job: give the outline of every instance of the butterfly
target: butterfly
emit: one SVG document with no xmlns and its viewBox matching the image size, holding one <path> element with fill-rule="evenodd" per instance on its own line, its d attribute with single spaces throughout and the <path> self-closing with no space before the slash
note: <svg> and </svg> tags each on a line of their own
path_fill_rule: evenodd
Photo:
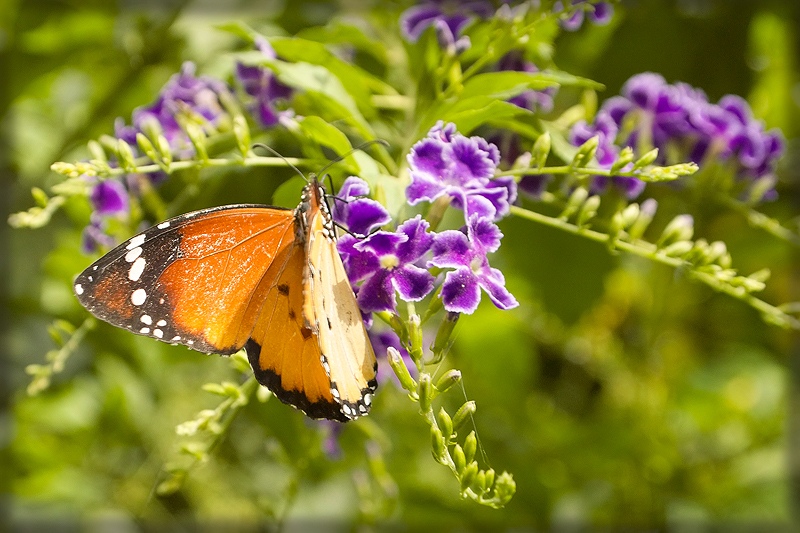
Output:
<svg viewBox="0 0 800 533">
<path fill-rule="evenodd" d="M 294 210 L 262 205 L 231 205 L 192 212 L 165 221 L 127 240 L 96 261 L 76 277 L 73 288 L 78 300 L 93 315 L 113 325 L 172 344 L 182 344 L 200 352 L 229 355 L 244 347 L 258 382 L 271 390 L 281 401 L 299 409 L 312 418 L 325 418 L 344 422 L 368 414 L 376 386 L 377 363 L 357 303 L 336 246 L 336 236 L 323 185 L 315 177 L 304 187 L 300 204 Z"/>
</svg>

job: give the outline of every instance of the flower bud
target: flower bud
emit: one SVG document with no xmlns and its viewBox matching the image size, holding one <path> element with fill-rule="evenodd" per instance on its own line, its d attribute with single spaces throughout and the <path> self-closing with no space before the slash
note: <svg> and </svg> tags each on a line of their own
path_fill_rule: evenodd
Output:
<svg viewBox="0 0 800 533">
<path fill-rule="evenodd" d="M 422 374 L 420 377 L 417 390 L 418 397 L 420 405 L 420 411 L 423 413 L 427 413 L 431 410 L 432 392 L 432 388 L 431 379 L 429 374 Z"/>
<path fill-rule="evenodd" d="M 477 463 L 473 461 L 468 464 L 463 473 L 461 479 L 461 486 L 462 492 L 468 488 L 472 485 L 474 481 L 478 471 L 478 467 Z"/>
<path fill-rule="evenodd" d="M 432 453 L 435 460 L 440 463 L 443 463 L 445 459 L 446 444 L 441 431 L 436 427 L 432 425 L 431 430 Z"/>
<path fill-rule="evenodd" d="M 134 156 L 131 147 L 126 141 L 119 139 L 116 146 L 116 152 L 118 156 L 121 167 L 127 171 L 134 172 L 136 168 Z"/>
<path fill-rule="evenodd" d="M 639 207 L 639 214 L 628 230 L 628 234 L 631 240 L 636 240 L 641 238 L 654 217 L 658 204 L 656 200 L 651 198 L 644 201 Z"/>
<path fill-rule="evenodd" d="M 657 157 L 659 152 L 658 148 L 654 148 L 648 152 L 640 158 L 634 163 L 633 169 L 637 170 L 647 166 L 653 163 Z"/>
<path fill-rule="evenodd" d="M 588 198 L 585 203 L 581 207 L 577 219 L 577 226 L 583 226 L 596 216 L 598 207 L 599 207 L 601 200 L 597 194 Z"/>
<path fill-rule="evenodd" d="M 620 153 L 618 158 L 612 165 L 610 171 L 613 174 L 618 172 L 621 170 L 633 160 L 634 155 L 633 151 L 631 147 L 624 147 Z"/>
<path fill-rule="evenodd" d="M 198 158 L 204 161 L 208 161 L 208 156 L 206 144 L 206 136 L 202 129 L 199 125 L 190 122 L 185 125 L 185 131 L 189 137 L 197 153 Z"/>
<path fill-rule="evenodd" d="M 90 153 L 93 159 L 100 161 L 107 162 L 107 156 L 105 151 L 100 143 L 94 140 L 90 140 L 87 144 Z"/>
<path fill-rule="evenodd" d="M 533 146 L 531 153 L 533 163 L 538 169 L 542 169 L 545 165 L 546 161 L 551 149 L 551 140 L 549 132 L 546 131 L 538 137 Z"/>
<path fill-rule="evenodd" d="M 466 422 L 472 418 L 476 410 L 476 405 L 475 401 L 467 401 L 457 411 L 453 417 L 453 428 L 456 433 Z"/>
<path fill-rule="evenodd" d="M 568 220 L 580 207 L 586 200 L 588 196 L 588 191 L 582 187 L 577 187 L 572 193 L 565 208 L 559 216 L 560 219 L 564 220 Z"/>
<path fill-rule="evenodd" d="M 575 155 L 571 164 L 572 168 L 581 168 L 586 166 L 592 159 L 595 155 L 599 144 L 599 136 L 596 135 L 585 142 L 580 147 Z"/>
<path fill-rule="evenodd" d="M 404 389 L 411 393 L 415 393 L 417 389 L 417 384 L 412 377 L 402 358 L 397 349 L 393 347 L 387 347 L 387 358 L 390 365 L 401 385 Z"/>
<path fill-rule="evenodd" d="M 453 433 L 453 426 L 452 421 L 448 413 L 442 407 L 437 415 L 438 423 L 441 429 L 441 435 L 443 435 L 445 443 L 448 443 Z"/>
<path fill-rule="evenodd" d="M 461 372 L 455 369 L 451 369 L 442 376 L 439 380 L 436 385 L 436 389 L 441 393 L 447 390 L 455 384 L 459 382 L 461 378 Z"/>
<path fill-rule="evenodd" d="M 143 134 L 141 132 L 137 132 L 136 136 L 137 144 L 146 155 L 154 162 L 159 162 L 160 158 L 157 154 L 154 146 L 148 138 Z"/>
<path fill-rule="evenodd" d="M 693 235 L 693 216 L 686 214 L 676 216 L 665 228 L 657 244 L 660 248 L 674 241 L 687 241 L 691 239 Z"/>
<path fill-rule="evenodd" d="M 464 444 L 464 451 L 467 462 L 471 462 L 474 458 L 477 450 L 477 438 L 474 429 L 466 438 Z"/>
<path fill-rule="evenodd" d="M 233 119 L 233 130 L 239 152 L 242 154 L 242 157 L 246 157 L 250 149 L 251 139 L 250 131 L 246 120 L 244 116 L 240 114 L 236 114 Z"/>
<path fill-rule="evenodd" d="M 454 446 L 452 454 L 452 458 L 455 466 L 456 472 L 460 475 L 463 473 L 466 467 L 466 461 L 465 456 L 463 450 L 460 445 L 456 443 Z"/>
</svg>

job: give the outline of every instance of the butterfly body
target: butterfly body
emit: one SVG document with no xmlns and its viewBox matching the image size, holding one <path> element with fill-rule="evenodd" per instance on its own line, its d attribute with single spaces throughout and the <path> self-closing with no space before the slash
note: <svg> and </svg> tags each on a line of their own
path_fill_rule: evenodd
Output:
<svg viewBox="0 0 800 533">
<path fill-rule="evenodd" d="M 278 398 L 313 417 L 346 421 L 368 413 L 375 387 L 376 361 L 356 301 L 336 248 L 336 237 L 322 186 L 315 179 L 304 188 L 300 204 L 293 210 L 260 205 L 232 205 L 198 211 L 167 220 L 129 239 L 91 265 L 75 279 L 74 290 L 80 302 L 95 316 L 116 326 L 172 344 L 181 344 L 205 353 L 232 354 L 244 347 L 259 382 L 273 391 Z"/>
</svg>

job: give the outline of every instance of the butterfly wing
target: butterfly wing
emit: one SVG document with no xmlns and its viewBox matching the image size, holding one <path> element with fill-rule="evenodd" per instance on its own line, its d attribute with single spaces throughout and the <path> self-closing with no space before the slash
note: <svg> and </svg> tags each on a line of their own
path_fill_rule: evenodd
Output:
<svg viewBox="0 0 800 533">
<path fill-rule="evenodd" d="M 281 267 L 294 245 L 294 216 L 292 211 L 265 206 L 241 205 L 197 211 L 168 220 L 126 241 L 91 265 L 75 279 L 74 290 L 79 300 L 92 314 L 116 326 L 174 344 L 183 344 L 205 353 L 231 354 L 240 349 L 250 337 L 263 301 L 271 286 L 271 278 L 266 275 L 272 266 Z"/>
<path fill-rule="evenodd" d="M 324 191 L 315 180 L 311 185 L 308 235 L 306 244 L 307 254 L 306 273 L 304 279 L 304 317 L 318 334 L 322 360 L 330 379 L 332 392 L 341 406 L 343 413 L 348 417 L 354 418 L 368 413 L 377 383 L 376 379 L 377 363 L 352 289 L 336 246 L 336 238 L 327 207 L 323 200 Z"/>
</svg>

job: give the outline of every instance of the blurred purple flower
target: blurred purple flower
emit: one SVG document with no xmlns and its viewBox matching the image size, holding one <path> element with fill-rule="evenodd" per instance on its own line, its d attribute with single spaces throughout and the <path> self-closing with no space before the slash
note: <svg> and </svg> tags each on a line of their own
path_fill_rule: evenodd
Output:
<svg viewBox="0 0 800 533">
<path fill-rule="evenodd" d="M 248 107 L 252 115 L 256 117 L 263 126 L 268 127 L 278 124 L 283 116 L 293 116 L 292 110 L 278 111 L 276 103 L 281 100 L 288 100 L 292 94 L 292 89 L 279 81 L 271 69 L 260 66 L 247 66 L 237 61 L 236 68 L 236 78 L 246 93 L 255 99 Z M 276 59 L 276 54 L 270 43 L 261 36 L 257 36 L 254 43 L 257 49 L 263 53 L 268 59 Z"/>
<path fill-rule="evenodd" d="M 94 253 L 100 247 L 107 248 L 111 248 L 115 243 L 113 238 L 105 232 L 106 222 L 102 217 L 92 212 L 89 225 L 83 228 L 81 236 L 81 251 L 87 255 Z"/>
<path fill-rule="evenodd" d="M 784 141 L 779 129 L 765 131 L 763 123 L 755 119 L 746 100 L 734 95 L 726 95 L 716 104 L 709 102 L 704 92 L 685 83 L 668 84 L 662 75 L 647 72 L 635 75 L 624 84 L 620 96 L 609 99 L 600 108 L 593 124 L 576 123 L 571 132 L 571 142 L 578 146 L 594 135 L 601 137 L 596 157 L 602 167 L 609 168 L 623 145 L 646 150 L 651 146 L 659 149 L 658 164 L 692 161 L 699 163 L 705 158 L 710 156 L 735 163 L 735 177 L 755 183 L 773 183 L 776 163 L 784 151 Z M 616 176 L 610 180 L 622 188 L 629 197 L 634 197 L 644 188 L 644 184 L 634 178 L 624 178 Z M 594 192 L 603 191 L 609 178 L 596 177 L 593 183 Z M 767 186 L 763 199 L 775 198 L 775 192 Z M 679 155 L 680 161 L 667 161 L 667 153 Z"/>
<path fill-rule="evenodd" d="M 414 205 L 422 201 L 433 201 L 443 195 L 449 196 L 454 207 L 465 210 L 465 220 L 474 214 L 498 220 L 509 213 L 510 196 L 516 197 L 516 184 L 512 182 L 498 182 L 492 178 L 499 162 L 499 152 L 496 146 L 477 136 L 468 138 L 458 133 L 453 123 L 445 124 L 440 120 L 430 131 L 428 136 L 415 144 L 407 157 L 411 182 L 405 191 L 409 204 Z"/>
<path fill-rule="evenodd" d="M 576 31 L 581 27 L 586 16 L 592 24 L 600 26 L 608 24 L 613 17 L 614 13 L 614 9 L 612 4 L 608 2 L 602 2 L 590 3 L 585 0 L 572 0 L 572 6 L 576 8 L 571 14 L 560 19 L 559 23 L 564 30 L 569 31 Z M 553 6 L 553 13 L 563 13 L 565 10 L 562 0 L 557 0 Z"/>
<path fill-rule="evenodd" d="M 336 222 L 345 226 L 354 234 L 367 235 L 370 231 L 391 221 L 391 216 L 382 204 L 374 200 L 364 197 L 369 194 L 369 186 L 363 179 L 353 176 L 346 179 L 334 200 L 333 218 Z"/>
<path fill-rule="evenodd" d="M 404 11 L 400 18 L 400 25 L 403 36 L 408 42 L 415 43 L 429 26 L 434 26 L 440 46 L 445 49 L 450 48 L 456 52 L 460 52 L 469 47 L 469 38 L 460 34 L 476 17 L 484 19 L 489 17 L 495 12 L 491 2 L 484 0 L 461 1 L 445 0 L 427 0 L 420 4 L 412 7 Z"/>
<path fill-rule="evenodd" d="M 122 213 L 127 213 L 129 209 L 129 195 L 127 190 L 121 182 L 113 179 L 107 179 L 97 184 L 93 187 L 89 198 L 94 208 L 94 212 L 100 215 L 116 215 Z"/>
<path fill-rule="evenodd" d="M 447 230 L 437 234 L 432 249 L 433 257 L 428 264 L 436 267 L 456 269 L 447 273 L 441 289 L 441 295 L 445 309 L 451 312 L 472 314 L 477 308 L 481 297 L 481 288 L 486 291 L 493 303 L 500 309 L 510 309 L 519 305 L 514 297 L 505 287 L 505 280 L 501 271 L 490 267 L 486 256 L 499 248 L 502 234 L 497 226 L 487 219 L 474 215 L 470 219 L 465 232 L 457 230 Z"/>
<path fill-rule="evenodd" d="M 429 250 L 433 241 L 433 235 L 427 232 L 429 224 L 418 215 L 400 225 L 395 233 L 380 231 L 374 233 L 364 239 L 358 239 L 348 234 L 339 239 L 338 247 L 348 273 L 351 283 L 363 280 L 358 290 L 357 301 L 362 311 L 394 311 L 396 307 L 395 290 L 406 301 L 419 301 L 432 291 L 434 284 L 434 278 L 428 271 L 414 264 L 420 260 Z"/>
<path fill-rule="evenodd" d="M 125 140 L 135 148 L 136 144 L 135 137 L 137 132 L 145 131 L 147 121 L 155 121 L 160 127 L 174 154 L 180 158 L 189 157 L 194 153 L 194 148 L 188 136 L 180 126 L 187 121 L 197 123 L 209 134 L 214 132 L 221 124 L 229 119 L 229 115 L 222 106 L 219 95 L 229 92 L 227 84 L 220 80 L 209 76 L 195 76 L 195 65 L 191 62 L 184 62 L 180 72 L 172 77 L 163 88 L 158 98 L 153 104 L 137 108 L 132 115 L 132 126 L 127 126 L 123 119 L 117 119 L 115 126 L 117 137 Z"/>
</svg>

